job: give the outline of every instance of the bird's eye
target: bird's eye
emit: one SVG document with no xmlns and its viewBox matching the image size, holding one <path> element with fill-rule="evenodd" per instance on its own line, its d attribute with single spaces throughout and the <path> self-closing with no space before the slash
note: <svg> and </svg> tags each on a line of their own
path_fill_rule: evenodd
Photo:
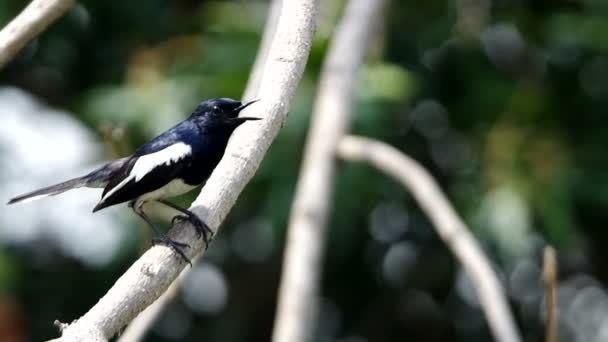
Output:
<svg viewBox="0 0 608 342">
<path fill-rule="evenodd" d="M 219 112 L 219 107 L 217 106 L 213 106 L 213 110 L 217 112 L 218 110 Z"/>
</svg>

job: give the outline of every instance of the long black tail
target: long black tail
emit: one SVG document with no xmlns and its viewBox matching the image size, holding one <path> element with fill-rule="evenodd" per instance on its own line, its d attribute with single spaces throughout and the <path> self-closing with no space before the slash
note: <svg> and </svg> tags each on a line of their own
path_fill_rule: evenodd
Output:
<svg viewBox="0 0 608 342">
<path fill-rule="evenodd" d="M 24 194 L 15 197 L 9 200 L 7 204 L 9 205 L 21 202 L 26 202 L 35 200 L 49 196 L 54 196 L 69 190 L 83 187 L 102 188 L 108 183 L 114 173 L 122 167 L 128 159 L 128 157 L 126 157 L 109 163 L 99 168 L 84 176 L 68 180 L 64 182 L 43 188 Z"/>
<path fill-rule="evenodd" d="M 50 186 L 27 193 L 13 198 L 9 200 L 7 204 L 13 204 L 21 202 L 32 201 L 41 198 L 49 196 L 53 196 L 64 192 L 73 189 L 82 187 L 87 185 L 88 176 L 75 178 L 55 185 Z"/>
</svg>

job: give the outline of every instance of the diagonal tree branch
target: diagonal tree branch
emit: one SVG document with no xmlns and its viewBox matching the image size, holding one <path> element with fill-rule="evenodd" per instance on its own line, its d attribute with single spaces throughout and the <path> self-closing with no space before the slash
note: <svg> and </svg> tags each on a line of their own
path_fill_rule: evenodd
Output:
<svg viewBox="0 0 608 342">
<path fill-rule="evenodd" d="M 34 38 L 48 27 L 54 21 L 62 15 L 74 2 L 74 0 L 34 0 L 16 17 L 5 27 L 0 32 L 0 68 L 13 59 L 18 52 Z"/>
<path fill-rule="evenodd" d="M 246 110 L 248 115 L 265 118 L 237 129 L 231 139 L 223 158 L 190 208 L 216 232 L 246 184 L 250 180 L 286 118 L 289 105 L 303 73 L 310 50 L 316 25 L 318 0 L 302 0 L 298 1 L 285 1 L 281 9 L 281 15 L 268 57 L 268 61 L 257 96 L 263 100 Z M 82 317 L 63 329 L 63 336 L 55 341 L 107 341 L 144 309 L 159 297 L 179 275 L 185 266 L 182 260 L 176 256 L 172 250 L 164 246 L 155 246 L 149 250 L 122 275 L 104 297 Z M 190 225 L 183 223 L 175 226 L 169 233 L 172 239 L 188 243 L 192 247 L 185 252 L 190 259 L 203 252 L 203 244 Z"/>
<path fill-rule="evenodd" d="M 350 0 L 330 46 L 324 64 L 314 109 L 311 126 L 307 139 L 303 162 L 297 186 L 289 223 L 282 278 L 279 291 L 279 300 L 273 335 L 273 342 L 304 342 L 310 340 L 313 320 L 318 296 L 318 288 L 325 237 L 326 223 L 332 197 L 335 168 L 335 147 L 349 125 L 353 99 L 355 79 L 365 53 L 369 36 L 375 20 L 380 16 L 385 0 Z"/>
<path fill-rule="evenodd" d="M 499 280 L 479 245 L 464 223 L 458 216 L 430 174 L 418 163 L 396 149 L 384 143 L 361 137 L 348 136 L 343 138 L 338 147 L 338 154 L 342 159 L 350 161 L 363 161 L 401 182 L 403 186 L 410 191 L 422 209 L 430 218 L 439 235 L 463 266 L 472 280 L 475 287 L 490 327 L 496 341 L 503 342 L 521 342 L 520 337 Z"/>
<path fill-rule="evenodd" d="M 259 49 L 243 96 L 244 101 L 253 99 L 259 90 L 259 86 L 264 74 L 270 50 L 279 20 L 283 0 L 272 0 L 269 8 L 265 26 Z M 121 335 L 118 342 L 136 342 L 142 340 L 152 324 L 157 320 L 164 310 L 164 309 L 178 294 L 183 282 L 189 270 L 187 267 L 181 274 L 160 297 L 133 320 Z M 193 263 L 198 260 L 194 258 Z"/>
</svg>

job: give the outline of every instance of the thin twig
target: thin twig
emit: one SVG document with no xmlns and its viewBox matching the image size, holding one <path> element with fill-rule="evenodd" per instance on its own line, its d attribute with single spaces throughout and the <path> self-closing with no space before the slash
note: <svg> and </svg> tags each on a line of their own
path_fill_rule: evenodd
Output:
<svg viewBox="0 0 608 342">
<path fill-rule="evenodd" d="M 288 234 L 279 294 L 279 300 L 273 335 L 273 342 L 304 342 L 310 340 L 313 320 L 318 296 L 318 288 L 325 237 L 326 223 L 333 191 L 335 160 L 335 148 L 349 125 L 353 99 L 355 79 L 364 56 L 373 21 L 379 17 L 385 0 L 350 0 L 332 41 L 322 70 L 320 84 L 314 108 L 310 131 L 308 135 L 301 169 L 289 222 Z"/>
<path fill-rule="evenodd" d="M 422 209 L 430 218 L 438 234 L 460 262 L 472 280 L 475 287 L 490 328 L 497 342 L 520 342 L 521 340 L 511 313 L 502 287 L 487 258 L 473 236 L 459 217 L 431 175 L 418 163 L 396 149 L 384 143 L 361 137 L 348 136 L 342 139 L 338 148 L 339 156 L 345 160 L 366 162 L 383 172 L 401 182 L 412 194 Z"/>
<path fill-rule="evenodd" d="M 546 246 L 543 255 L 543 271 L 546 294 L 546 333 L 545 342 L 557 342 L 557 308 L 556 285 L 558 273 L 556 256 L 555 251 L 551 246 Z"/>
<path fill-rule="evenodd" d="M 247 114 L 265 119 L 241 127 L 233 134 L 224 156 L 190 209 L 194 212 L 216 233 L 220 224 L 233 206 L 242 190 L 254 174 L 266 152 L 286 118 L 289 105 L 303 73 L 310 50 L 316 25 L 318 0 L 301 0 L 297 1 L 287 1 L 283 4 L 279 22 L 268 57 L 267 71 L 263 75 L 258 95 L 262 100 L 246 110 Z M 186 265 L 169 247 L 157 245 L 149 250 L 123 274 L 105 296 L 83 316 L 66 328 L 58 341 L 107 341 L 161 295 L 178 276 Z M 168 233 L 172 239 L 188 243 L 192 248 L 186 250 L 186 256 L 192 258 L 204 251 L 203 239 L 198 239 L 194 230 L 189 224 L 179 223 Z"/>
<path fill-rule="evenodd" d="M 6 26 L 0 32 L 0 68 L 13 59 L 18 52 L 34 38 L 48 27 L 51 23 L 64 14 L 67 9 L 74 3 L 74 0 L 34 0 L 16 17 Z"/>
<path fill-rule="evenodd" d="M 157 300 L 133 320 L 121 335 L 117 342 L 136 342 L 142 340 L 146 333 L 154 322 L 158 319 L 167 305 L 177 296 L 185 278 L 190 269 L 186 268 L 182 272 L 180 276 L 172 283 L 167 291 Z M 282 0 L 272 0 L 269 8 L 263 35 L 253 67 L 243 96 L 243 100 L 249 100 L 254 98 L 258 91 L 260 83 L 263 77 L 265 67 L 276 30 L 278 24 L 281 11 Z M 194 264 L 198 258 L 193 260 Z"/>
</svg>

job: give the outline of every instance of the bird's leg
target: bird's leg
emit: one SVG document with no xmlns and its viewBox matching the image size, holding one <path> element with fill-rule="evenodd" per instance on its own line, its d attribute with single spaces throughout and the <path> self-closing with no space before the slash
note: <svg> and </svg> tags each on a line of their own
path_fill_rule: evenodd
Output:
<svg viewBox="0 0 608 342">
<path fill-rule="evenodd" d="M 181 256 L 183 260 L 192 265 L 190 260 L 184 253 L 182 249 L 185 248 L 190 248 L 190 245 L 173 240 L 163 233 L 154 225 L 149 217 L 144 212 L 141 204 L 138 204 L 133 201 L 129 203 L 129 207 L 151 227 L 159 237 L 152 240 L 153 244 L 159 243 L 164 244 L 172 248 L 175 252 Z"/>
<path fill-rule="evenodd" d="M 158 202 L 174 209 L 184 214 L 185 215 L 178 215 L 173 218 L 172 221 L 173 222 L 177 220 L 187 220 L 193 224 L 199 237 L 202 236 L 205 243 L 205 248 L 208 248 L 209 243 L 213 235 L 213 231 L 209 228 L 207 224 L 202 221 L 197 215 L 186 209 L 180 207 L 170 202 L 163 199 L 157 199 Z"/>
</svg>

